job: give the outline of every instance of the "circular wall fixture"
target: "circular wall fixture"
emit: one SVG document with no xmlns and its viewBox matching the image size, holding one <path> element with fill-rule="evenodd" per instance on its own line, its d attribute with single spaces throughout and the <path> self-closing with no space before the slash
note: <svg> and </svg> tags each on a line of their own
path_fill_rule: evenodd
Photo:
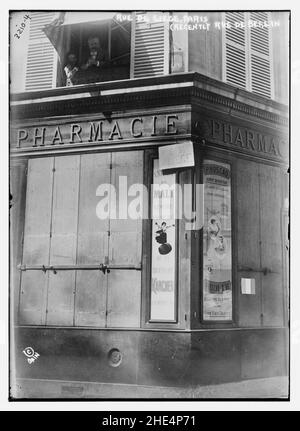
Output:
<svg viewBox="0 0 300 431">
<path fill-rule="evenodd" d="M 121 364 L 122 360 L 123 357 L 121 352 L 116 348 L 112 348 L 108 353 L 108 357 L 109 365 L 113 367 L 117 367 Z"/>
</svg>

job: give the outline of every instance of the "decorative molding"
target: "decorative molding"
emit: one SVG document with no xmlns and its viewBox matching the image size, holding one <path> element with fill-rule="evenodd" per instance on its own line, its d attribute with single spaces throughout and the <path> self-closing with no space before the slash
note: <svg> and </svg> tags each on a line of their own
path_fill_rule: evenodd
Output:
<svg viewBox="0 0 300 431">
<path fill-rule="evenodd" d="M 12 118 L 21 121 L 22 119 L 39 118 L 46 116 L 54 116 L 77 115 L 89 113 L 116 111 L 128 109 L 139 109 L 146 112 L 148 108 L 164 106 L 173 106 L 185 104 L 196 105 L 206 103 L 220 107 L 233 114 L 232 110 L 252 117 L 282 126 L 288 127 L 289 123 L 289 119 L 284 114 L 280 115 L 269 111 L 269 107 L 265 110 L 223 95 L 212 92 L 195 86 L 183 87 L 145 91 L 138 91 L 131 93 L 115 94 L 102 96 L 100 95 L 68 100 L 63 100 L 50 102 L 26 104 L 22 105 L 22 101 L 18 106 L 11 106 Z"/>
<path fill-rule="evenodd" d="M 287 127 L 289 123 L 288 118 L 270 112 L 259 108 L 255 108 L 251 106 L 233 99 L 228 98 L 205 90 L 194 87 L 192 90 L 193 96 L 200 100 L 205 100 L 214 105 L 218 105 L 223 106 L 231 110 L 237 111 L 253 117 L 257 117 L 264 120 L 285 126 Z"/>
</svg>

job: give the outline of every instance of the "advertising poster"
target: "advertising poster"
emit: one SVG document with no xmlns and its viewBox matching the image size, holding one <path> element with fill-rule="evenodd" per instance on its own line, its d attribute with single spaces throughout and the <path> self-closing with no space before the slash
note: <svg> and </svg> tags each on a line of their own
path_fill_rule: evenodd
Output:
<svg viewBox="0 0 300 431">
<path fill-rule="evenodd" d="M 158 166 L 158 160 L 154 160 L 153 173 L 152 206 L 152 262 L 151 267 L 152 271 L 151 284 L 151 320 L 161 320 L 174 321 L 176 317 L 175 314 L 175 262 L 176 250 L 175 243 L 176 239 L 175 220 L 175 174 L 163 175 Z"/>
<path fill-rule="evenodd" d="M 204 266 L 203 271 L 204 282 L 203 291 L 203 320 L 232 320 L 232 287 L 231 256 L 231 198 L 230 175 L 230 166 L 226 164 L 207 161 L 204 162 L 204 196 L 205 208 L 204 215 L 205 219 L 203 241 L 204 254 L 203 259 Z"/>
</svg>

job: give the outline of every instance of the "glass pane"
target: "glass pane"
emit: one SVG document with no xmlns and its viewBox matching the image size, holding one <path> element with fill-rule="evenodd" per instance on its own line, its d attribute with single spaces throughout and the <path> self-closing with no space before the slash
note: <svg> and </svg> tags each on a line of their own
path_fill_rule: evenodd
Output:
<svg viewBox="0 0 300 431">
<path fill-rule="evenodd" d="M 176 178 L 174 174 L 163 175 L 158 166 L 158 160 L 154 160 L 153 171 L 152 210 L 152 248 L 151 271 L 151 308 L 150 319 L 162 321 L 174 321 L 176 317 L 175 314 L 175 283 L 176 236 L 175 219 L 175 209 L 176 201 L 175 186 Z"/>
<path fill-rule="evenodd" d="M 232 283 L 231 222 L 231 178 L 230 165 L 208 160 L 204 161 L 203 170 L 204 196 L 204 218 L 203 243 L 203 319 L 212 321 L 221 320 L 232 320 Z"/>
</svg>

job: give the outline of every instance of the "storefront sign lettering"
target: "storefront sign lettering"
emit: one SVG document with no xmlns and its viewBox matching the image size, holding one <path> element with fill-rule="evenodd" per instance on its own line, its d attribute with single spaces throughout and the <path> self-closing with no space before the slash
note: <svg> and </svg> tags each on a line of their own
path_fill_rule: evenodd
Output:
<svg viewBox="0 0 300 431">
<path fill-rule="evenodd" d="M 184 119 L 177 114 L 168 114 L 166 115 L 155 115 L 142 117 L 124 118 L 110 120 L 104 119 L 92 121 L 68 124 L 42 126 L 36 127 L 21 128 L 12 132 L 16 134 L 12 137 L 12 141 L 17 148 L 30 147 L 38 147 L 64 145 L 70 144 L 95 143 L 105 141 L 121 141 L 124 139 L 135 139 L 159 136 L 177 135 L 179 124 L 183 125 Z"/>
<path fill-rule="evenodd" d="M 220 141 L 225 144 L 253 152 L 281 158 L 283 157 L 284 147 L 287 147 L 286 143 L 281 138 L 265 134 L 252 130 L 216 120 L 210 120 L 209 132 L 209 136 L 214 140 Z"/>
</svg>

